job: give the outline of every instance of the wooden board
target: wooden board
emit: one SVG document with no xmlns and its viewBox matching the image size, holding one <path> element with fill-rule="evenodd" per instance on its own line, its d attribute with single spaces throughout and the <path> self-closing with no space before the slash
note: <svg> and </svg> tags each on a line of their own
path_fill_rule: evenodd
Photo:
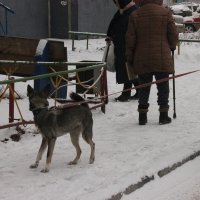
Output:
<svg viewBox="0 0 200 200">
<path fill-rule="evenodd" d="M 12 37 L 0 36 L 0 59 L 3 60 L 34 61 L 36 50 L 40 40 L 34 39 L 22 38 Z M 7 64 L 0 64 L 0 74 L 9 74 L 15 76 L 19 76 L 23 77 L 32 76 L 35 74 L 35 65 L 31 65 Z M 59 41 L 49 40 L 48 43 L 48 47 L 49 61 L 67 61 L 67 50 L 64 46 L 64 42 L 63 41 Z M 56 71 L 60 71 L 67 70 L 67 66 L 55 66 L 57 67 L 53 67 Z M 48 72 L 53 72 L 49 68 Z"/>
</svg>

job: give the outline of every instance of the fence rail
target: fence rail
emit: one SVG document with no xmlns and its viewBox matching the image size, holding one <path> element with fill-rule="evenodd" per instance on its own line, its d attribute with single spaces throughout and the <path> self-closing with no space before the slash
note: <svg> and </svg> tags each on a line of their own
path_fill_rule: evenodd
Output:
<svg viewBox="0 0 200 200">
<path fill-rule="evenodd" d="M 69 31 L 68 34 L 70 34 L 72 37 L 71 36 L 72 40 L 72 51 L 76 50 L 75 49 L 74 40 L 75 42 L 75 36 L 78 35 L 85 35 L 87 38 L 86 48 L 88 51 L 89 43 L 89 36 L 95 36 L 102 37 L 106 37 L 106 34 L 102 33 L 95 33 L 87 32 L 83 32 Z"/>
<path fill-rule="evenodd" d="M 200 40 L 196 39 L 179 39 L 178 46 L 178 55 L 180 55 L 180 43 L 183 42 L 187 42 L 196 43 L 200 43 Z"/>
<path fill-rule="evenodd" d="M 79 66 L 88 64 L 89 66 L 77 69 L 60 71 L 58 72 L 49 73 L 40 75 L 33 76 L 22 78 L 12 79 L 8 80 L 0 81 L 0 85 L 13 83 L 17 82 L 21 82 L 30 80 L 34 80 L 39 79 L 52 77 L 60 75 L 62 75 L 70 73 L 78 72 L 83 71 L 90 70 L 102 67 L 106 67 L 106 63 L 102 62 L 78 62 L 74 63 L 70 62 L 42 62 L 24 61 L 16 61 L 4 60 L 0 60 L 0 65 L 3 64 L 7 63 L 8 64 L 29 64 L 34 64 L 38 65 L 42 64 L 47 65 L 51 65 L 53 66 L 62 64 L 65 65 L 74 65 Z"/>
<path fill-rule="evenodd" d="M 179 42 L 195 42 L 200 43 L 200 40 L 194 39 L 179 39 Z"/>
</svg>

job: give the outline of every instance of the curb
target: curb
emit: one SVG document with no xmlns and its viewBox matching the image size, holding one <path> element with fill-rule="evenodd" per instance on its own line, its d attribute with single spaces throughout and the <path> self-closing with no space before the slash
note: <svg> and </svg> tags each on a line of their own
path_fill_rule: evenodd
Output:
<svg viewBox="0 0 200 200">
<path fill-rule="evenodd" d="M 158 171 L 155 175 L 150 176 L 146 176 L 140 179 L 142 180 L 134 184 L 132 184 L 125 188 L 125 190 L 116 194 L 113 195 L 109 198 L 105 200 L 120 200 L 123 196 L 124 195 L 128 195 L 134 192 L 142 187 L 146 184 L 155 179 L 154 177 L 157 175 L 161 178 L 166 175 L 177 169 L 179 167 L 190 161 L 194 160 L 196 157 L 200 156 L 200 150 L 196 152 L 195 152 L 189 156 L 183 159 L 182 161 L 174 163 L 174 164 L 170 166 Z"/>
</svg>

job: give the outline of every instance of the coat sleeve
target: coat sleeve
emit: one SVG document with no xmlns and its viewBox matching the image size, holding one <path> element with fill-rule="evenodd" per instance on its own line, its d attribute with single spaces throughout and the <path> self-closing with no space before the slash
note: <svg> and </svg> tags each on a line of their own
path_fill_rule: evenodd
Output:
<svg viewBox="0 0 200 200">
<path fill-rule="evenodd" d="M 168 14 L 168 20 L 167 33 L 169 45 L 171 50 L 175 50 L 176 48 L 176 46 L 178 42 L 178 34 L 176 26 L 173 18 L 170 12 Z"/>
<path fill-rule="evenodd" d="M 136 31 L 135 26 L 134 15 L 130 15 L 129 19 L 128 28 L 126 34 L 126 61 L 130 64 L 132 65 L 133 64 L 133 60 L 134 52 L 136 44 Z"/>
<path fill-rule="evenodd" d="M 117 11 L 111 20 L 108 27 L 107 34 L 108 37 L 113 37 L 113 36 L 115 33 L 114 27 L 119 17 L 119 11 Z"/>
</svg>

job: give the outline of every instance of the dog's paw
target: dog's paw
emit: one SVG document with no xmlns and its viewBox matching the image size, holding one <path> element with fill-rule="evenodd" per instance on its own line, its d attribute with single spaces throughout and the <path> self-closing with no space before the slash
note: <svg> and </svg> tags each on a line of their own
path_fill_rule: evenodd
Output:
<svg viewBox="0 0 200 200">
<path fill-rule="evenodd" d="M 94 158 L 93 158 L 89 160 L 89 164 L 93 164 L 95 160 Z"/>
<path fill-rule="evenodd" d="M 77 161 L 71 161 L 67 164 L 70 165 L 76 165 L 77 163 Z"/>
<path fill-rule="evenodd" d="M 38 163 L 33 163 L 35 164 L 30 165 L 30 169 L 31 167 L 33 169 L 38 167 Z"/>
<path fill-rule="evenodd" d="M 41 170 L 42 173 L 46 173 L 50 171 L 49 170 L 48 168 L 45 168 Z"/>
</svg>

